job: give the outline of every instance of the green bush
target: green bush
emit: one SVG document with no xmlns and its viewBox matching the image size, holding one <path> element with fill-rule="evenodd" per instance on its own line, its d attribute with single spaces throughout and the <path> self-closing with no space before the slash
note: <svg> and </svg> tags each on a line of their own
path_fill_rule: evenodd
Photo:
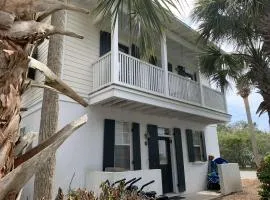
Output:
<svg viewBox="0 0 270 200">
<path fill-rule="evenodd" d="M 270 155 L 269 155 L 265 157 L 264 161 L 262 161 L 261 165 L 257 172 L 258 179 L 260 180 L 261 184 L 259 194 L 260 195 L 262 200 L 269 200 L 270 198 Z"/>
<path fill-rule="evenodd" d="M 254 158 L 252 151 L 252 147 L 250 139 L 250 135 L 248 127 L 245 122 L 236 122 L 238 123 L 227 125 L 218 125 L 218 136 L 221 156 L 230 162 L 239 163 L 240 168 L 245 168 L 248 166 L 255 167 Z M 258 148 L 259 153 L 262 158 L 267 155 L 270 151 L 270 134 L 267 134 L 255 128 L 256 137 Z"/>
</svg>

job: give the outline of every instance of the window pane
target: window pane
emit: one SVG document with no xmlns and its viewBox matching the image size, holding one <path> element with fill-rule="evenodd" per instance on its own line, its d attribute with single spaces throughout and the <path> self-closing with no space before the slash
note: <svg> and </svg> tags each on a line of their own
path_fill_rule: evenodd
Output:
<svg viewBox="0 0 270 200">
<path fill-rule="evenodd" d="M 115 132 L 115 144 L 118 145 L 124 144 L 125 145 L 130 144 L 130 134 L 131 136 L 130 132 L 129 123 L 125 122 L 120 122 L 116 121 Z"/>
<path fill-rule="evenodd" d="M 115 138 L 114 161 L 114 167 L 117 167 L 125 169 L 130 169 L 130 138 L 131 136 L 129 123 L 116 121 L 115 130 Z"/>
<path fill-rule="evenodd" d="M 200 147 L 194 147 L 195 161 L 201 161 L 202 160 L 201 149 Z"/>
<path fill-rule="evenodd" d="M 162 136 L 161 137 L 163 136 L 170 135 L 170 129 L 166 128 L 163 128 L 159 127 L 158 130 L 158 136 Z"/>
<path fill-rule="evenodd" d="M 199 145 L 200 147 L 201 143 L 201 140 L 199 132 L 193 132 L 193 144 L 195 145 Z"/>
<path fill-rule="evenodd" d="M 164 140 L 159 140 L 159 153 L 160 165 L 164 165 L 168 164 L 167 151 L 166 145 L 166 141 Z"/>
<path fill-rule="evenodd" d="M 113 167 L 117 167 L 125 169 L 130 169 L 130 146 L 122 145 L 120 146 L 116 145 L 115 148 L 115 166 Z"/>
</svg>

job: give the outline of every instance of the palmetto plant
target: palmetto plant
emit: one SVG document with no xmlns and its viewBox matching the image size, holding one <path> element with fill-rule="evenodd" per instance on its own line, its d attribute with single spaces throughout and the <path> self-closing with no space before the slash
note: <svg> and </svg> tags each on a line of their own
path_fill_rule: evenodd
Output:
<svg viewBox="0 0 270 200">
<path fill-rule="evenodd" d="M 159 48 L 160 37 L 164 33 L 166 29 L 168 24 L 174 15 L 173 10 L 179 13 L 179 8 L 181 8 L 183 3 L 185 3 L 185 0 L 100 0 L 94 12 L 100 15 L 105 19 L 112 16 L 114 23 L 119 17 L 120 24 L 124 24 L 124 20 L 129 26 L 129 30 L 131 38 L 134 39 L 140 48 L 140 52 L 142 56 L 150 58 L 151 56 L 155 55 L 157 47 Z"/>
<path fill-rule="evenodd" d="M 210 77 L 213 82 L 220 88 L 227 88 L 230 84 L 230 82 L 234 82 L 236 86 L 237 92 L 243 99 L 246 111 L 247 118 L 249 126 L 250 134 L 254 158 L 256 165 L 259 166 L 260 162 L 255 134 L 250 109 L 248 98 L 251 92 L 252 87 L 253 87 L 251 79 L 251 73 L 246 65 L 242 56 L 244 55 L 234 54 L 226 54 L 220 49 L 213 46 L 209 46 L 201 56 L 200 62 L 201 70 L 206 76 Z"/>
<path fill-rule="evenodd" d="M 267 111 L 270 119 L 270 70 L 269 66 L 270 56 L 269 42 L 270 30 L 269 31 L 270 23 L 268 12 L 269 12 L 269 0 L 220 0 L 216 1 L 208 0 L 198 0 L 193 14 L 194 20 L 198 22 L 202 40 L 209 39 L 219 44 L 222 43 L 227 42 L 235 47 L 235 53 L 222 53 L 224 57 L 228 56 L 241 61 L 244 65 L 239 67 L 246 70 L 252 83 L 259 91 L 263 98 L 263 101 L 260 105 L 257 112 L 261 114 Z M 202 64 L 202 68 L 208 68 L 210 67 Z M 226 73 L 223 69 L 217 73 Z M 214 73 L 211 77 L 215 77 Z M 224 61 L 227 62 L 226 58 Z"/>
</svg>

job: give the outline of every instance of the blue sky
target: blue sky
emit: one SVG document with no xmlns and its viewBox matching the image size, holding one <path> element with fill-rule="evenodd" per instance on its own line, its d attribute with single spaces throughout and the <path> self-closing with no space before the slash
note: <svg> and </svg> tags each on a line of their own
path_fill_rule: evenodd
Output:
<svg viewBox="0 0 270 200">
<path fill-rule="evenodd" d="M 245 109 L 242 98 L 236 94 L 236 90 L 232 84 L 231 89 L 230 88 L 227 92 L 227 100 L 228 110 L 231 115 L 232 115 L 232 119 L 231 122 L 234 122 L 242 120 L 246 121 L 247 120 L 246 116 Z M 250 106 L 253 120 L 257 125 L 259 129 L 269 132 L 270 131 L 268 122 L 268 118 L 267 114 L 263 114 L 263 115 L 259 117 L 256 113 L 256 111 L 258 107 L 262 100 L 262 96 L 255 91 L 257 90 L 253 90 L 253 91 L 249 98 Z M 183 12 L 181 14 L 180 19 L 182 20 L 190 26 L 194 28 L 197 26 L 191 22 L 190 13 L 194 5 L 194 0 L 187 0 L 185 4 L 184 2 L 183 8 Z M 226 50 L 226 46 L 225 49 L 223 50 Z"/>
</svg>

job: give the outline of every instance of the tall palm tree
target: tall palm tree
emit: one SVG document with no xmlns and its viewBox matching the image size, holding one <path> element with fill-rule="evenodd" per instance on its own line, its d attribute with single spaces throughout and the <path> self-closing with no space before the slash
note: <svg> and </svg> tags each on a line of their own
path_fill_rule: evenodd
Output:
<svg viewBox="0 0 270 200">
<path fill-rule="evenodd" d="M 270 22 L 267 14 L 269 5 L 269 0 L 253 0 L 249 1 L 243 0 L 221 0 L 217 1 L 207 0 L 197 0 L 197 2 L 193 14 L 194 20 L 199 23 L 199 29 L 201 33 L 201 40 L 210 39 L 215 42 L 220 43 L 228 42 L 235 46 L 235 53 L 231 55 L 238 55 L 245 62 L 250 73 L 249 75 L 253 85 L 258 89 L 263 98 L 263 102 L 260 105 L 257 112 L 261 115 L 261 114 L 268 111 L 269 119 L 269 125 L 270 123 L 270 73 L 269 34 L 269 30 Z"/>
<path fill-rule="evenodd" d="M 236 86 L 238 95 L 239 95 L 242 97 L 245 107 L 247 118 L 249 128 L 251 144 L 252 144 L 252 149 L 256 166 L 259 167 L 261 161 L 260 156 L 258 150 L 254 125 L 252 119 L 249 101 L 248 98 L 251 93 L 251 86 L 250 79 L 244 75 L 239 77 L 236 80 Z"/>
<path fill-rule="evenodd" d="M 221 88 L 228 88 L 230 82 L 234 82 L 237 89 L 237 93 L 242 97 L 245 106 L 248 124 L 249 125 L 250 137 L 255 162 L 258 167 L 260 163 L 260 158 L 259 156 L 254 127 L 252 120 L 250 108 L 248 98 L 251 92 L 251 88 L 252 84 L 250 77 L 251 73 L 245 65 L 241 55 L 235 54 L 227 54 L 220 49 L 213 46 L 209 46 L 211 47 L 206 48 L 205 52 L 200 56 L 200 60 L 201 72 L 210 78 L 212 82 L 216 83 L 217 86 Z"/>
</svg>

